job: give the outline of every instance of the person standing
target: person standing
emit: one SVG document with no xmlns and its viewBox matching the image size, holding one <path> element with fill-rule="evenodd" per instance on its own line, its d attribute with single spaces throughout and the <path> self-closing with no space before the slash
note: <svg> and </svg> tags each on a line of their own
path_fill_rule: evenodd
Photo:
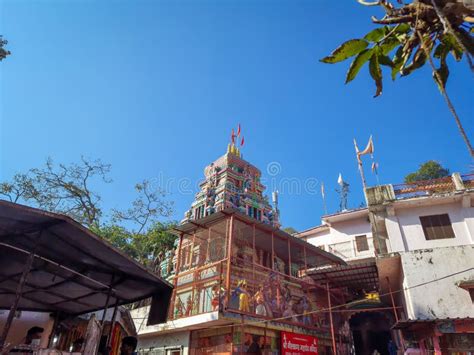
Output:
<svg viewBox="0 0 474 355">
<path fill-rule="evenodd" d="M 132 336 L 128 336 L 123 338 L 121 344 L 120 355 L 137 355 L 136 351 L 135 351 L 137 347 L 137 338 Z"/>
</svg>

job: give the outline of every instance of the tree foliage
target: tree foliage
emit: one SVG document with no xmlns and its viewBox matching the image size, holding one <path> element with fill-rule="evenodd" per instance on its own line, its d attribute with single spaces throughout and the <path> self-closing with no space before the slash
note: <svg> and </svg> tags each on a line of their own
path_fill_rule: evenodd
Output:
<svg viewBox="0 0 474 355">
<path fill-rule="evenodd" d="M 433 160 L 430 160 L 420 165 L 419 169 L 415 172 L 409 174 L 405 176 L 405 183 L 413 183 L 418 181 L 435 179 L 445 177 L 450 175 L 449 169 L 445 168 L 439 163 Z"/>
<path fill-rule="evenodd" d="M 346 83 L 352 81 L 357 75 L 362 67 L 368 63 L 370 74 L 376 85 L 376 91 L 374 97 L 381 95 L 383 87 L 382 66 L 388 67 L 391 73 L 391 77 L 394 81 L 398 75 L 406 76 L 425 65 L 428 58 L 427 53 L 438 60 L 438 67 L 433 77 L 439 87 L 445 87 L 449 74 L 447 57 L 450 53 L 456 61 L 460 61 L 465 53 L 472 67 L 471 57 L 474 53 L 474 41 L 470 34 L 472 27 L 468 21 L 474 16 L 474 11 L 455 0 L 416 0 L 409 3 L 396 6 L 387 0 L 381 0 L 371 3 L 359 1 L 365 5 L 380 6 L 384 9 L 385 15 L 381 20 L 372 16 L 372 21 L 380 26 L 368 33 L 363 38 L 348 40 L 338 47 L 328 56 L 322 59 L 322 62 L 332 64 L 353 58 L 352 62 L 346 75 Z"/>
<path fill-rule="evenodd" d="M 16 203 L 21 203 L 49 211 L 67 215 L 91 229 L 98 235 L 107 240 L 133 258 L 145 265 L 155 270 L 163 258 L 166 251 L 174 248 L 175 236 L 168 231 L 177 223 L 168 221 L 162 223 L 161 218 L 169 218 L 172 212 L 172 203 L 166 200 L 166 193 L 158 186 L 154 186 L 148 179 L 136 184 L 135 189 L 138 195 L 129 208 L 122 210 L 114 209 L 108 213 L 104 212 L 101 204 L 102 198 L 96 188 L 98 184 L 109 184 L 113 182 L 110 178 L 111 165 L 98 160 L 89 159 L 82 157 L 79 163 L 65 164 L 55 164 L 52 159 L 48 158 L 44 166 L 15 174 L 10 181 L 0 182 L 0 197 Z"/>
<path fill-rule="evenodd" d="M 1 61 L 7 57 L 7 56 L 11 54 L 11 52 L 10 51 L 5 49 L 4 46 L 6 46 L 8 43 L 8 41 L 3 39 L 3 38 L 0 34 L 0 61 Z"/>
<path fill-rule="evenodd" d="M 93 231 L 102 238 L 108 240 L 111 244 L 120 249 L 133 258 L 153 271 L 158 272 L 160 264 L 165 258 L 166 252 L 175 248 L 175 242 L 177 237 L 169 231 L 176 225 L 176 222 L 161 222 L 155 221 L 149 228 L 139 233 L 134 232 L 127 229 L 123 226 L 115 224 L 104 225 L 100 227 L 94 227 Z"/>
<path fill-rule="evenodd" d="M 391 73 L 391 77 L 394 81 L 398 75 L 406 77 L 429 62 L 433 78 L 441 93 L 455 121 L 462 138 L 467 146 L 470 155 L 474 159 L 474 149 L 468 137 L 452 102 L 446 90 L 446 84 L 449 76 L 448 57 L 449 53 L 458 62 L 465 56 L 471 70 L 474 74 L 474 66 L 472 57 L 474 53 L 474 40 L 472 36 L 474 19 L 474 6 L 458 0 L 414 0 L 408 3 L 398 0 L 396 6 L 389 0 L 379 0 L 372 2 L 357 0 L 364 5 L 381 7 L 386 12 L 382 19 L 372 18 L 372 22 L 379 26 L 360 39 L 352 39 L 345 42 L 321 61 L 325 63 L 336 63 L 354 57 L 346 76 L 346 83 L 352 81 L 357 75 L 362 67 L 368 63 L 369 72 L 375 83 L 376 89 L 374 97 L 381 96 L 383 89 L 383 75 L 382 66 L 388 67 Z"/>
</svg>

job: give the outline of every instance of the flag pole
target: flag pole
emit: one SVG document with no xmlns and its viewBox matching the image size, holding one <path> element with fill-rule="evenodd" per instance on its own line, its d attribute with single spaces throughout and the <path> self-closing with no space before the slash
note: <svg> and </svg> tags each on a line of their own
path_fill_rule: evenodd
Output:
<svg viewBox="0 0 474 355">
<path fill-rule="evenodd" d="M 373 164 L 375 164 L 374 175 L 375 173 L 377 184 L 377 186 L 380 186 L 380 183 L 378 173 L 378 166 L 377 162 L 373 161 Z"/>
<path fill-rule="evenodd" d="M 324 184 L 322 181 L 321 186 L 321 193 L 323 202 L 323 206 L 325 215 L 327 215 L 327 208 L 325 196 L 325 191 Z"/>
<path fill-rule="evenodd" d="M 354 144 L 356 153 L 356 157 L 358 162 L 358 166 L 361 177 L 363 188 L 364 195 L 367 203 L 366 188 L 366 181 L 363 168 L 362 161 L 359 154 L 359 150 L 356 141 L 355 137 L 354 139 Z"/>
</svg>

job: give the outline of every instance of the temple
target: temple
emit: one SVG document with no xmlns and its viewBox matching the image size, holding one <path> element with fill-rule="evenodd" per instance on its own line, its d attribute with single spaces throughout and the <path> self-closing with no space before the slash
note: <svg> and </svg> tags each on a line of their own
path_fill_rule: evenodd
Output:
<svg viewBox="0 0 474 355">
<path fill-rule="evenodd" d="M 233 208 L 261 222 L 278 228 L 280 226 L 278 206 L 278 196 L 276 191 L 272 193 L 274 208 L 269 204 L 268 197 L 263 195 L 265 188 L 261 183 L 261 171 L 242 158 L 241 149 L 244 141 L 242 137 L 238 146 L 235 139 L 240 137 L 240 126 L 236 135 L 232 130 L 231 140 L 224 155 L 206 167 L 204 171 L 205 179 L 200 185 L 200 190 L 196 195 L 195 199 L 190 208 L 186 213 L 182 223 L 200 219 L 227 208 Z"/>
<path fill-rule="evenodd" d="M 227 354 L 251 352 L 252 347 L 264 349 L 266 353 L 278 353 L 298 338 L 314 350 L 309 353 L 327 354 L 331 345 L 331 324 L 340 320 L 330 318 L 327 313 L 313 313 L 318 309 L 327 308 L 331 304 L 326 287 L 315 283 L 308 275 L 309 271 L 333 265 L 345 264 L 343 260 L 281 230 L 277 206 L 272 207 L 263 194 L 265 187 L 260 183 L 261 171 L 241 157 L 242 141 L 237 147 L 235 140 L 239 135 L 239 130 L 236 136 L 233 132 L 226 154 L 205 168 L 206 179 L 200 185 L 200 190 L 181 224 L 174 229 L 179 239 L 170 274 L 165 275 L 174 285 L 166 323 L 152 325 L 149 317 L 149 325 L 139 330 L 141 348 L 183 346 L 188 354 L 220 353 Z M 147 317 L 146 308 L 143 313 L 135 312 L 137 319 Z"/>
</svg>

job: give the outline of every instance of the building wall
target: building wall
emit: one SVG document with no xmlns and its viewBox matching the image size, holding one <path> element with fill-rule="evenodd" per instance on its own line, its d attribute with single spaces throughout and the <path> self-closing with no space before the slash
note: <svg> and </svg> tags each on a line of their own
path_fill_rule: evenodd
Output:
<svg viewBox="0 0 474 355">
<path fill-rule="evenodd" d="M 182 349 L 181 355 L 185 355 L 189 354 L 189 349 L 190 331 L 183 331 L 181 332 L 176 332 L 151 336 L 143 337 L 139 337 L 138 342 L 138 350 L 145 350 L 150 349 L 161 350 Z M 164 351 L 163 354 L 167 354 Z"/>
<path fill-rule="evenodd" d="M 320 247 L 324 247 L 324 250 L 332 252 L 336 255 L 346 260 L 356 260 L 374 256 L 374 251 L 372 239 L 371 227 L 367 217 L 360 218 L 334 223 L 327 229 L 321 230 L 312 235 L 310 235 L 305 239 L 310 243 Z M 360 235 L 366 235 L 368 240 L 369 247 L 369 251 L 358 252 L 355 243 L 355 237 Z"/>
<path fill-rule="evenodd" d="M 13 322 L 7 337 L 6 342 L 12 344 L 24 344 L 24 339 L 29 329 L 36 326 L 44 328 L 40 344 L 43 347 L 47 347 L 50 335 L 54 321 L 52 317 L 50 317 L 50 313 L 42 312 L 37 312 L 21 311 L 19 318 L 14 318 Z M 0 329 L 3 330 L 5 324 L 10 310 L 0 310 Z"/>
<path fill-rule="evenodd" d="M 474 317 L 474 307 L 468 291 L 457 286 L 457 282 L 474 278 L 474 245 L 428 249 L 400 253 L 403 273 L 403 284 L 408 319 L 423 319 L 467 317 Z"/>
<path fill-rule="evenodd" d="M 405 251 L 432 248 L 473 244 L 473 240 L 469 228 L 469 221 L 474 218 L 474 208 L 470 207 L 463 207 L 461 201 L 457 200 L 451 203 L 435 205 L 400 208 L 396 208 L 394 215 L 390 216 L 386 219 L 386 224 L 391 246 L 393 251 Z M 420 216 L 435 215 L 446 213 L 449 215 L 456 238 L 432 240 L 426 240 L 420 221 Z"/>
</svg>

